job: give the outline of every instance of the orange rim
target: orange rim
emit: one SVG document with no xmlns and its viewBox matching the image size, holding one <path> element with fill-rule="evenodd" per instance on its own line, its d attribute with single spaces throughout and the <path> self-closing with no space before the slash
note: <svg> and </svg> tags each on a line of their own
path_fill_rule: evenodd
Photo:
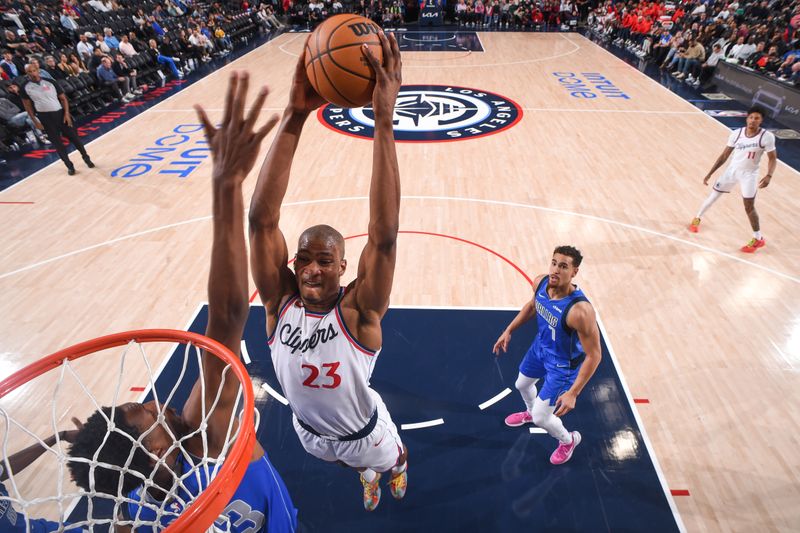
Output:
<svg viewBox="0 0 800 533">
<path fill-rule="evenodd" d="M 209 485 L 182 513 L 180 517 L 164 530 L 172 533 L 201 531 L 211 525 L 217 518 L 237 488 L 248 466 L 256 440 L 254 424 L 254 395 L 249 375 L 237 356 L 219 342 L 197 333 L 167 329 L 147 329 L 117 333 L 89 340 L 58 351 L 27 366 L 0 382 L 0 399 L 33 379 L 62 365 L 65 360 L 74 360 L 102 350 L 127 344 L 132 341 L 139 343 L 154 342 L 177 342 L 183 344 L 190 343 L 211 353 L 231 364 L 231 368 L 242 385 L 244 402 L 243 417 L 238 436 L 217 475 Z"/>
</svg>

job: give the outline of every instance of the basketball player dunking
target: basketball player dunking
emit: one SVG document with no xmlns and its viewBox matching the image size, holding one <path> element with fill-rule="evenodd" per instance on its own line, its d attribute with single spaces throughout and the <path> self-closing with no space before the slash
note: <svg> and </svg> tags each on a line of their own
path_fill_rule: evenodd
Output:
<svg viewBox="0 0 800 533">
<path fill-rule="evenodd" d="M 582 439 L 579 432 L 566 430 L 560 418 L 575 408 L 577 398 L 596 370 L 601 360 L 600 340 L 593 307 L 580 289 L 572 283 L 582 261 L 582 254 L 572 246 L 559 246 L 554 251 L 548 275 L 539 275 L 534 282 L 534 296 L 521 310 L 495 343 L 493 350 L 496 355 L 506 352 L 513 332 L 536 315 L 538 328 L 537 336 L 523 359 L 515 385 L 526 404 L 526 410 L 508 416 L 504 423 L 513 427 L 533 423 L 558 440 L 560 444 L 550 457 L 551 463 L 557 465 L 567 462 Z M 537 395 L 536 383 L 543 377 L 544 381 Z"/>
<path fill-rule="evenodd" d="M 393 496 L 400 500 L 406 492 L 406 451 L 382 399 L 368 384 L 382 344 L 381 319 L 387 311 L 395 267 L 400 197 L 399 173 L 393 135 L 393 109 L 401 84 L 401 57 L 395 37 L 379 33 L 385 65 L 381 65 L 366 47 L 363 54 L 377 73 L 373 99 L 375 125 L 372 174 L 369 197 L 370 216 L 367 242 L 360 259 L 356 279 L 344 289 L 339 282 L 347 267 L 343 235 L 328 225 L 308 227 L 299 238 L 293 273 L 287 265 L 289 257 L 285 238 L 279 227 L 280 208 L 287 189 L 291 165 L 305 121 L 311 112 L 324 103 L 308 83 L 302 56 L 297 63 L 290 98 L 276 136 L 263 165 L 250 207 L 251 269 L 267 315 L 267 331 L 273 364 L 279 381 L 293 412 L 295 429 L 305 450 L 324 461 L 339 462 L 361 471 L 365 509 L 373 511 L 380 501 L 379 473 L 391 470 L 389 486 Z"/>
<path fill-rule="evenodd" d="M 765 246 L 766 242 L 760 231 L 760 220 L 755 208 L 756 189 L 768 187 L 777 164 L 777 155 L 774 135 L 760 127 L 764 117 L 764 111 L 757 107 L 753 107 L 747 112 L 746 127 L 735 130 L 730 134 L 726 147 L 702 182 L 707 185 L 713 173 L 722 166 L 732 153 L 734 154 L 732 161 L 723 174 L 715 183 L 712 190 L 688 228 L 692 232 L 697 233 L 703 215 L 722 194 L 730 192 L 737 182 L 739 182 L 746 212 L 754 233 L 752 238 L 740 250 L 746 253 L 754 253 L 757 249 Z M 757 176 L 761 157 L 765 151 L 768 157 L 768 173 L 759 181 Z"/>
</svg>

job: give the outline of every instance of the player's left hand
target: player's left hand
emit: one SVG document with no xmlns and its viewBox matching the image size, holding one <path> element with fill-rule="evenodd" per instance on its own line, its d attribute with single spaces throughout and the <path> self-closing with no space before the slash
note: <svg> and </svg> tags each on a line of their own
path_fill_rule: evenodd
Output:
<svg viewBox="0 0 800 533">
<path fill-rule="evenodd" d="M 764 176 L 760 181 L 758 187 L 761 188 L 766 188 L 769 184 L 771 180 L 771 176 Z"/>
<path fill-rule="evenodd" d="M 575 408 L 577 398 L 576 394 L 570 391 L 564 393 L 557 399 L 556 404 L 555 416 L 562 416 L 566 414 Z"/>
<path fill-rule="evenodd" d="M 278 121 L 278 116 L 274 113 L 260 129 L 254 130 L 257 121 L 266 98 L 269 92 L 266 86 L 262 87 L 245 119 L 244 111 L 249 83 L 249 77 L 246 72 L 240 73 L 234 71 L 230 77 L 225 102 L 223 119 L 219 129 L 212 125 L 204 109 L 198 104 L 194 106 L 205 131 L 213 162 L 213 179 L 218 180 L 232 179 L 236 183 L 241 183 L 254 165 L 263 139 L 273 128 Z"/>
<path fill-rule="evenodd" d="M 71 128 L 73 125 L 73 121 L 70 113 L 66 112 L 68 113 L 64 113 L 64 116 L 63 121 L 67 126 Z"/>
</svg>

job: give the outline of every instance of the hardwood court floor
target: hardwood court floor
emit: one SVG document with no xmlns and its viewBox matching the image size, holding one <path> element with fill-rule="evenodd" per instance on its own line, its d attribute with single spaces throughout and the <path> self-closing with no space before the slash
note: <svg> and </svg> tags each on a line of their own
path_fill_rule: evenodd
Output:
<svg viewBox="0 0 800 533">
<path fill-rule="evenodd" d="M 800 411 L 800 185 L 797 172 L 782 164 L 757 202 L 768 247 L 749 257 L 737 250 L 750 236 L 738 191 L 720 200 L 705 217 L 700 235 L 689 234 L 685 227 L 708 192 L 700 181 L 724 145 L 728 129 L 578 34 L 503 34 L 480 34 L 485 53 L 410 52 L 404 55 L 404 83 L 464 86 L 497 93 L 520 103 L 525 116 L 516 126 L 497 135 L 460 142 L 398 145 L 402 184 L 401 229 L 448 234 L 473 241 L 504 254 L 532 277 L 546 270 L 553 247 L 566 242 L 580 247 L 587 258 L 577 279 L 597 308 L 634 397 L 650 399 L 638 409 L 671 489 L 688 489 L 692 495 L 675 499 L 688 531 L 797 530 L 800 526 L 800 460 L 797 452 Z M 254 85 L 268 83 L 272 89 L 266 113 L 282 109 L 304 36 L 287 34 L 246 55 L 92 143 L 89 148 L 98 168 L 69 177 L 59 162 L 0 194 L 0 201 L 34 201 L 33 205 L 0 206 L 0 295 L 0 366 L 3 376 L 58 348 L 110 332 L 146 327 L 184 327 L 205 295 L 210 243 L 210 162 L 204 161 L 186 179 L 158 171 L 179 168 L 165 160 L 140 177 L 125 179 L 109 175 L 179 126 L 197 123 L 191 105 L 200 101 L 219 118 L 227 73 L 234 69 L 249 69 Z M 297 154 L 281 223 L 291 248 L 303 227 L 325 221 L 347 236 L 365 232 L 372 143 L 338 134 L 310 118 Z M 528 283 L 503 261 L 453 242 L 416 235 L 402 235 L 392 304 L 497 307 L 521 306 L 530 295 Z M 554 73 L 601 73 L 630 98 L 574 98 Z M 4 402 L 21 420 L 47 427 L 49 404 L 34 403 L 35 390 L 24 390 Z M 93 390 L 100 390 L 117 367 L 92 360 Z M 22 487 L 39 493 L 49 477 L 42 466 L 22 479 Z M 62 406 L 70 416 L 86 417 L 91 404 L 78 398 Z M 141 369 L 126 370 L 123 391 L 141 383 Z M 194 131 L 182 147 L 190 148 L 203 139 Z M 349 261 L 354 267 L 360 244 L 349 247 Z M 255 183 L 253 175 L 246 184 L 248 197 Z"/>
</svg>

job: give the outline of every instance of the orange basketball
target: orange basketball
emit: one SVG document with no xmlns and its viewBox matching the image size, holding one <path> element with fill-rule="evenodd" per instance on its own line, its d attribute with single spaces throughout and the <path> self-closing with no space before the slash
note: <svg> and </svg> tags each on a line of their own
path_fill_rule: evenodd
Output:
<svg viewBox="0 0 800 533">
<path fill-rule="evenodd" d="M 375 79 L 375 73 L 363 54 L 362 44 L 366 43 L 379 62 L 383 60 L 383 51 L 378 35 L 380 27 L 372 21 L 364 17 L 350 14 L 341 14 L 330 17 L 316 28 L 307 42 L 304 53 L 306 73 L 310 82 L 319 95 L 335 105 L 348 108 L 363 106 L 371 102 Z"/>
</svg>

